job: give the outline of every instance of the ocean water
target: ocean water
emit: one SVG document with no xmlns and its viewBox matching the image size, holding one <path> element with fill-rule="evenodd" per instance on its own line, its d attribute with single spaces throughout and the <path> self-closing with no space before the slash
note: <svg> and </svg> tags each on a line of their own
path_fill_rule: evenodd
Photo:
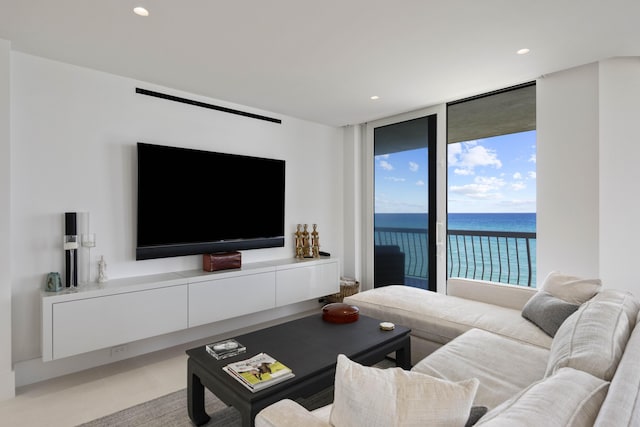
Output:
<svg viewBox="0 0 640 427">
<path fill-rule="evenodd" d="M 447 228 L 455 230 L 505 231 L 518 232 L 536 232 L 536 213 L 449 213 L 447 220 Z M 376 213 L 374 218 L 375 222 L 375 227 L 388 227 L 425 229 L 428 225 L 428 213 Z"/>
<path fill-rule="evenodd" d="M 497 281 L 514 284 L 527 285 L 530 281 L 535 287 L 536 279 L 536 240 L 532 238 L 527 249 L 524 239 L 516 240 L 500 238 L 500 240 L 474 237 L 450 236 L 447 247 L 447 264 L 448 276 L 455 276 Z M 447 230 L 464 230 L 508 232 L 536 232 L 536 213 L 449 213 L 447 220 Z M 426 278 L 428 267 L 426 260 L 428 251 L 425 233 L 421 238 L 415 239 L 416 233 L 406 233 L 396 230 L 394 232 L 376 233 L 376 244 L 398 244 L 405 253 L 405 278 Z M 375 228 L 390 228 L 427 230 L 428 226 L 428 214 L 404 213 L 379 213 L 375 215 Z M 531 258 L 531 277 L 529 277 L 526 255 L 528 250 Z"/>
</svg>

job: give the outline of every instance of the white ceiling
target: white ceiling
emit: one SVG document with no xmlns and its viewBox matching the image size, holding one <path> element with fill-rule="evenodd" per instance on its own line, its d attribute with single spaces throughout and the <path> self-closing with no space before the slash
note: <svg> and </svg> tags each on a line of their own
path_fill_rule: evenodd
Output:
<svg viewBox="0 0 640 427">
<path fill-rule="evenodd" d="M 0 0 L 0 38 L 11 41 L 11 49 L 104 71 L 234 103 L 335 126 L 360 123 L 533 80 L 545 74 L 612 57 L 640 55 L 640 0 L 325 0 L 321 1 L 295 0 Z M 131 13 L 134 6 L 143 5 L 151 12 L 145 19 Z M 532 50 L 528 55 L 515 55 L 517 50 L 525 47 Z M 368 99 L 373 95 L 381 97 L 375 101 Z"/>
</svg>

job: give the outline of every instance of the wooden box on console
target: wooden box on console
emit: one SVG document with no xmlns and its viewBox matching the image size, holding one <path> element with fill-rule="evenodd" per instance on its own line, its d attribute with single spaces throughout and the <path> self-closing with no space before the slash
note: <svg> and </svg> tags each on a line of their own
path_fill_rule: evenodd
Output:
<svg viewBox="0 0 640 427">
<path fill-rule="evenodd" d="M 241 253 L 236 251 L 232 252 L 226 252 L 207 254 L 203 254 L 203 270 L 209 272 L 221 270 L 240 268 L 241 266 Z"/>
</svg>

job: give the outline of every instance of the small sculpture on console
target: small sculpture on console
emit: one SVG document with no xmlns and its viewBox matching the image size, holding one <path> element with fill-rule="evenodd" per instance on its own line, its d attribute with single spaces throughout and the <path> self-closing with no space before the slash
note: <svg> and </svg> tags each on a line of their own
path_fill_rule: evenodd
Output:
<svg viewBox="0 0 640 427">
<path fill-rule="evenodd" d="M 308 230 L 308 224 L 304 224 L 303 227 L 303 231 L 302 235 L 303 241 L 303 254 L 305 258 L 309 258 L 313 257 L 311 245 L 310 234 Z"/>
<path fill-rule="evenodd" d="M 304 256 L 302 229 L 301 231 L 302 226 L 301 224 L 297 224 L 297 229 L 295 233 L 294 232 L 295 238 L 296 249 L 295 256 L 297 258 L 303 258 Z"/>
<path fill-rule="evenodd" d="M 107 278 L 106 271 L 107 265 L 105 259 L 104 261 L 104 256 L 100 256 L 102 257 L 98 263 L 98 283 L 104 283 L 108 281 L 108 276 Z"/>
<path fill-rule="evenodd" d="M 312 252 L 313 257 L 315 258 L 319 257 L 319 249 L 320 245 L 319 240 L 319 234 L 317 230 L 317 224 L 313 224 L 313 230 L 311 234 Z"/>
</svg>

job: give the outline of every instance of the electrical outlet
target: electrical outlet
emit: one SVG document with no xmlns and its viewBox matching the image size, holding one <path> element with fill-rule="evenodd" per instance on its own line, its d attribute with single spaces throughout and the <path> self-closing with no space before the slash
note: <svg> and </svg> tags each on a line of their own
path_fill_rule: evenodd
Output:
<svg viewBox="0 0 640 427">
<path fill-rule="evenodd" d="M 111 356 L 114 357 L 118 357 L 124 355 L 127 351 L 127 347 L 126 345 L 122 345 L 120 346 L 112 347 L 111 350 Z"/>
</svg>

